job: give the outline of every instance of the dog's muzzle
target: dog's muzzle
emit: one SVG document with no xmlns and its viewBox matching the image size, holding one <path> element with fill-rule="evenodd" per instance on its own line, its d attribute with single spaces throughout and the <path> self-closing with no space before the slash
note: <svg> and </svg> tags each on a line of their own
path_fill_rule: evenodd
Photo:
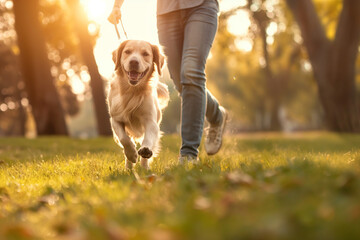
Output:
<svg viewBox="0 0 360 240">
<path fill-rule="evenodd" d="M 135 70 L 130 70 L 132 71 L 126 72 L 126 73 L 128 77 L 130 84 L 135 85 L 146 75 L 147 71 L 146 69 L 144 72 L 139 72 Z"/>
<path fill-rule="evenodd" d="M 129 82 L 132 85 L 136 85 L 146 74 L 148 70 L 147 68 L 144 72 L 139 71 L 139 62 L 136 60 L 131 60 L 129 63 L 129 71 L 126 71 L 124 67 L 124 70 L 128 76 Z"/>
</svg>

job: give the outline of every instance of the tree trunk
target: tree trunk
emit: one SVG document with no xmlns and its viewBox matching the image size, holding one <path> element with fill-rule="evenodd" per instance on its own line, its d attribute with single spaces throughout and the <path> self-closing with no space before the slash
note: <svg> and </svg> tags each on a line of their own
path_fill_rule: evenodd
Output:
<svg viewBox="0 0 360 240">
<path fill-rule="evenodd" d="M 91 79 L 90 85 L 91 87 L 94 104 L 97 123 L 97 127 L 99 135 L 103 135 L 108 136 L 112 135 L 112 132 L 110 124 L 110 119 L 106 102 L 106 98 L 104 88 L 104 83 L 102 78 L 99 73 L 95 58 L 93 52 L 93 45 L 91 41 L 91 38 L 88 32 L 88 22 L 87 17 L 83 9 L 80 4 L 79 0 L 68 0 L 68 3 L 71 8 L 73 12 L 72 14 L 77 34 L 79 41 L 80 49 L 84 62 L 87 66 Z"/>
<path fill-rule="evenodd" d="M 265 12 L 266 11 L 262 10 L 257 12 L 252 12 L 252 15 L 258 27 L 259 27 L 263 53 L 264 61 L 265 61 L 264 72 L 266 79 L 266 91 L 267 97 L 266 110 L 269 115 L 269 123 L 265 130 L 278 131 L 282 128 L 279 117 L 281 87 L 279 84 L 279 80 L 275 77 L 271 68 L 270 58 L 268 49 L 266 29 L 270 21 Z M 250 12 L 250 7 L 253 1 L 249 1 L 248 6 L 247 6 Z"/>
<path fill-rule="evenodd" d="M 314 6 L 311 0 L 287 0 L 288 5 L 293 13 L 301 31 L 305 47 L 306 47 L 318 86 L 320 99 L 324 110 L 328 126 L 330 130 L 342 132 L 360 132 L 360 126 L 359 109 L 356 95 L 355 76 L 355 66 L 360 38 L 360 1 L 356 0 L 343 0 L 343 9 L 340 16 L 335 39 L 333 42 L 327 39 L 323 28 L 318 17 Z"/>
<path fill-rule="evenodd" d="M 22 100 L 21 91 L 18 87 L 19 86 L 15 86 L 15 92 L 14 96 L 16 100 L 17 98 L 17 104 L 18 102 L 19 106 L 17 110 L 18 114 L 18 116 L 16 120 L 18 135 L 21 136 L 25 136 L 26 134 L 26 127 L 27 115 L 26 108 L 22 105 L 21 100 Z"/>
<path fill-rule="evenodd" d="M 64 116 L 58 93 L 54 84 L 54 80 L 50 71 L 50 64 L 48 59 L 45 45 L 45 41 L 38 15 L 38 0 L 14 0 L 15 26 L 20 52 L 22 71 L 30 104 L 31 104 L 38 135 L 67 135 L 68 133 Z"/>
</svg>

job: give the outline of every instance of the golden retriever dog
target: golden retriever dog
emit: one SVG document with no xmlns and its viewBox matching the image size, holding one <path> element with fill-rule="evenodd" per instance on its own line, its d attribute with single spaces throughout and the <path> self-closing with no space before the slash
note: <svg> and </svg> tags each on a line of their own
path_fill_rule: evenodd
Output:
<svg viewBox="0 0 360 240">
<path fill-rule="evenodd" d="M 115 73 L 113 78 L 110 83 L 108 97 L 108 103 L 110 118 L 114 139 L 124 150 L 126 167 L 131 169 L 137 161 L 139 154 L 141 158 L 141 165 L 145 168 L 149 168 L 149 159 L 157 155 L 159 150 L 159 141 L 161 137 L 161 132 L 159 127 L 162 117 L 162 111 L 167 105 L 169 98 L 168 87 L 157 79 L 161 75 L 164 62 L 164 57 L 161 53 L 158 46 L 139 40 L 126 40 L 120 44 L 119 48 L 113 52 L 113 60 L 115 64 Z M 136 143 L 142 144 L 138 150 L 136 148 Z"/>
</svg>

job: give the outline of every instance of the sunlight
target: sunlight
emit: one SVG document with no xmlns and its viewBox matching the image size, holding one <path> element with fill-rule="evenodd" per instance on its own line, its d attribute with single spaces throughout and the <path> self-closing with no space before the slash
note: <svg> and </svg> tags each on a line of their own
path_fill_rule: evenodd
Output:
<svg viewBox="0 0 360 240">
<path fill-rule="evenodd" d="M 85 90 L 85 86 L 83 82 L 81 80 L 77 75 L 73 75 L 75 76 L 71 77 L 71 80 L 70 80 L 73 91 L 76 94 L 80 94 L 84 92 Z"/>
<path fill-rule="evenodd" d="M 87 13 L 89 20 L 96 22 L 100 27 L 99 38 L 98 38 L 94 49 L 94 53 L 99 69 L 100 74 L 109 79 L 114 69 L 114 65 L 111 56 L 112 51 L 116 49 L 121 41 L 125 40 L 125 35 L 120 23 L 118 27 L 121 37 L 120 41 L 117 37 L 114 26 L 107 21 L 107 18 L 111 11 L 115 0 L 81 0 L 82 3 Z M 130 39 L 142 39 L 158 45 L 157 27 L 156 24 L 156 0 L 125 0 L 121 9 L 122 15 L 122 21 L 127 34 Z M 248 13 L 240 10 L 237 14 L 230 18 L 228 24 L 229 31 L 236 36 L 246 36 L 250 25 L 251 24 Z M 247 4 L 245 0 L 241 0 L 235 4 L 233 0 L 224 0 L 220 2 L 220 10 L 228 10 L 236 6 Z M 253 42 L 244 40 L 237 42 L 236 46 L 240 49 L 246 52 L 251 51 Z M 94 31 L 93 26 L 89 26 L 89 31 L 90 33 Z"/>
<path fill-rule="evenodd" d="M 235 42 L 236 47 L 241 51 L 245 52 L 249 52 L 251 51 L 253 47 L 253 43 L 251 39 L 247 38 L 243 39 L 237 39 Z"/>
<path fill-rule="evenodd" d="M 227 11 L 233 9 L 234 7 L 241 6 L 245 6 L 247 4 L 247 0 L 237 0 L 234 4 L 234 0 L 221 0 L 220 4 L 219 2 L 220 7 L 220 11 Z"/>
<path fill-rule="evenodd" d="M 121 39 L 119 40 L 116 34 L 114 26 L 107 21 L 107 18 L 111 11 L 115 0 L 81 0 L 81 1 L 88 16 L 89 20 L 96 22 L 100 27 L 99 37 L 98 38 L 94 49 L 94 53 L 99 69 L 100 74 L 106 78 L 110 78 L 114 69 L 114 65 L 112 61 L 112 51 L 116 49 L 121 41 L 125 40 L 125 35 L 120 23 L 117 27 L 120 33 Z M 142 39 L 153 43 L 158 44 L 157 30 L 156 25 L 156 0 L 125 0 L 121 9 L 122 17 L 122 21 L 127 34 L 130 39 Z M 93 33 L 95 29 L 94 26 L 89 26 L 89 32 Z"/>
<path fill-rule="evenodd" d="M 278 26 L 276 22 L 271 22 L 268 27 L 267 26 L 266 32 L 269 36 L 273 36 L 278 30 Z"/>
<path fill-rule="evenodd" d="M 239 10 L 235 15 L 231 16 L 228 20 L 228 31 L 232 34 L 238 36 L 245 36 L 248 34 L 248 30 L 251 24 L 251 21 L 248 12 L 244 10 Z"/>
<path fill-rule="evenodd" d="M 107 9 L 106 6 L 110 3 L 109 1 L 93 0 L 81 0 L 81 2 L 84 7 L 89 19 L 93 21 L 99 22 L 100 21 L 105 17 L 107 13 L 106 10 Z"/>
</svg>

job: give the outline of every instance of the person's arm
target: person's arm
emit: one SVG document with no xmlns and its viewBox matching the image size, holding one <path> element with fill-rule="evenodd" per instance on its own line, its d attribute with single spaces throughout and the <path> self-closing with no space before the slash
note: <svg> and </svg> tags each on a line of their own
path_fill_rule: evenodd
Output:
<svg viewBox="0 0 360 240">
<path fill-rule="evenodd" d="M 112 11 L 109 16 L 107 20 L 113 24 L 115 24 L 119 23 L 119 21 L 121 17 L 121 10 L 120 10 L 122 5 L 124 1 L 125 0 L 115 0 L 114 5 Z"/>
</svg>

